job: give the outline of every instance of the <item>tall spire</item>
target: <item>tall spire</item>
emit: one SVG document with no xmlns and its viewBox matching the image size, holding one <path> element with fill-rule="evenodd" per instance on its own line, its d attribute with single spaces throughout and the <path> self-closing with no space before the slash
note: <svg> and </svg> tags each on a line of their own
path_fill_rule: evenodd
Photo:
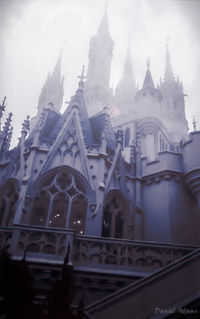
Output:
<svg viewBox="0 0 200 319">
<path fill-rule="evenodd" d="M 164 82 L 173 82 L 175 81 L 172 69 L 171 61 L 170 56 L 168 45 L 167 43 L 166 45 L 166 54 L 165 65 L 165 69 Z"/>
<path fill-rule="evenodd" d="M 54 69 L 51 76 L 51 79 L 57 80 L 59 81 L 61 77 L 61 61 L 62 59 L 63 47 L 60 51 L 58 59 Z"/>
<path fill-rule="evenodd" d="M 133 80 L 134 79 L 133 75 L 133 71 L 131 58 L 130 51 L 130 46 L 128 45 L 125 61 L 124 65 L 123 76 L 122 78 L 125 79 Z"/>
<path fill-rule="evenodd" d="M 64 77 L 61 76 L 61 66 L 62 52 L 62 48 L 61 50 L 57 62 L 53 71 L 54 72 L 48 74 L 47 79 L 41 91 L 41 92 L 38 105 L 39 112 L 40 114 L 44 107 L 45 108 L 48 107 L 49 103 L 51 103 L 54 105 L 55 109 L 60 110 L 60 109 L 62 105 L 64 92 L 63 87 Z"/>
<path fill-rule="evenodd" d="M 150 69 L 150 60 L 148 57 L 147 62 L 147 69 L 145 77 L 142 88 L 143 88 L 143 89 L 148 87 L 151 88 L 155 88 L 155 87 L 152 77 Z"/>
<path fill-rule="evenodd" d="M 112 56 L 113 49 L 114 43 L 110 35 L 109 31 L 107 11 L 107 4 L 103 16 L 103 17 L 98 28 L 96 35 L 91 38 L 88 58 L 89 58 L 88 66 L 87 71 L 87 79 L 85 85 L 85 94 L 87 107 L 89 115 L 91 116 L 98 112 L 102 111 L 102 110 L 106 103 L 108 107 L 112 107 L 112 102 L 113 96 L 112 91 L 109 86 Z"/>
<path fill-rule="evenodd" d="M 115 96 L 116 105 L 117 105 L 121 114 L 126 113 L 133 110 L 134 108 L 134 102 L 137 91 L 137 88 L 135 84 L 135 80 L 134 78 L 132 64 L 129 44 L 128 44 L 124 66 L 122 77 L 120 81 L 118 86 L 116 87 Z"/>
<path fill-rule="evenodd" d="M 108 2 L 106 2 L 104 12 L 102 19 L 98 28 L 98 30 L 97 34 L 100 35 L 105 35 L 103 36 L 107 35 L 110 36 L 109 29 L 108 16 L 107 14 Z"/>
</svg>

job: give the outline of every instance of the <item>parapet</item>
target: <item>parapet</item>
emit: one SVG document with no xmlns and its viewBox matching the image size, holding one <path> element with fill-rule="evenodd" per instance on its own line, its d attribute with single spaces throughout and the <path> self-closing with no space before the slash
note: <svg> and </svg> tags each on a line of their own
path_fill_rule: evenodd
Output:
<svg viewBox="0 0 200 319">
<path fill-rule="evenodd" d="M 142 159 L 142 175 L 144 176 L 156 174 L 160 173 L 165 171 L 176 172 L 179 174 L 181 174 L 183 170 L 182 165 L 182 155 L 179 153 L 168 151 L 162 151 L 164 152 L 159 152 L 156 160 L 149 162 L 148 162 L 146 157 Z"/>
</svg>

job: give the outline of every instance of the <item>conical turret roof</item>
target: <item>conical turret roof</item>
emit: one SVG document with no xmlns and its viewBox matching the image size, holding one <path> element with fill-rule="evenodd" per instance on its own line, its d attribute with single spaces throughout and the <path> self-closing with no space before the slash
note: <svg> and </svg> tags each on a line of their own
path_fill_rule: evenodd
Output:
<svg viewBox="0 0 200 319">
<path fill-rule="evenodd" d="M 147 63 L 147 69 L 145 77 L 143 84 L 142 89 L 149 87 L 150 88 L 154 88 L 155 90 L 155 87 L 152 77 L 150 69 L 150 61 L 148 58 Z"/>
</svg>

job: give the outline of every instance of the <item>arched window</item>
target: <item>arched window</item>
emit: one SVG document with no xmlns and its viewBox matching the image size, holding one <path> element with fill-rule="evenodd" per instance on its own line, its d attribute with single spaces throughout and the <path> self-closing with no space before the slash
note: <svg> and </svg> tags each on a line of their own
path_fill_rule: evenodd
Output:
<svg viewBox="0 0 200 319">
<path fill-rule="evenodd" d="M 76 230 L 77 233 L 82 234 L 84 233 L 88 203 L 86 187 L 85 182 L 82 177 L 75 172 L 71 172 L 69 168 L 63 168 L 59 170 L 51 172 L 46 176 L 41 179 L 38 185 L 39 190 L 36 192 L 33 200 L 31 216 L 31 224 L 43 226 L 64 228 Z"/>
<path fill-rule="evenodd" d="M 72 203 L 71 213 L 70 220 L 69 228 L 74 229 L 75 229 L 77 233 L 82 234 L 84 233 L 85 227 L 86 217 L 87 205 L 87 201 L 86 197 L 82 194 L 79 194 L 73 198 Z"/>
<path fill-rule="evenodd" d="M 13 221 L 16 209 L 16 205 L 18 200 L 19 194 L 18 196 L 19 192 L 18 182 L 15 180 L 10 180 L 6 182 L 6 183 L 0 190 L 0 225 L 3 226 L 11 226 L 13 223 Z"/>
<path fill-rule="evenodd" d="M 50 197 L 47 191 L 45 190 L 40 190 L 36 195 L 34 199 L 33 206 L 33 211 L 31 220 L 31 224 L 36 225 L 43 226 L 46 224 L 47 214 L 49 206 L 50 201 Z"/>
<path fill-rule="evenodd" d="M 67 194 L 63 192 L 59 192 L 54 196 L 53 203 L 50 220 L 49 222 L 50 226 L 57 227 L 65 228 L 66 224 L 66 218 L 68 210 L 68 205 L 69 207 L 68 201 L 69 203 Z"/>
<path fill-rule="evenodd" d="M 102 236 L 105 237 L 126 238 L 128 209 L 125 200 L 122 195 L 119 191 L 112 191 L 114 192 L 110 192 L 107 196 L 104 204 L 103 215 Z"/>
</svg>

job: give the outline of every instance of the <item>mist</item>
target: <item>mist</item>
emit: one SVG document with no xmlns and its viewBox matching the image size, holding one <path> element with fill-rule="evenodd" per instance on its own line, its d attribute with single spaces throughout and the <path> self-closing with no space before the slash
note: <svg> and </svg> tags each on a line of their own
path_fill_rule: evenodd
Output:
<svg viewBox="0 0 200 319">
<path fill-rule="evenodd" d="M 7 96 L 7 106 L 3 121 L 9 112 L 13 113 L 14 132 L 12 145 L 16 145 L 21 129 L 21 124 L 28 114 L 32 116 L 36 115 L 39 94 L 49 71 L 52 71 L 58 58 L 61 48 L 63 48 L 62 65 L 62 71 L 65 78 L 65 93 L 62 111 L 67 107 L 66 103 L 74 93 L 77 87 L 78 79 L 83 64 L 87 69 L 89 43 L 90 39 L 96 32 L 104 11 L 105 1 L 91 0 L 45 0 L 41 1 L 37 0 L 8 0 L 0 0 L 0 100 Z M 164 73 L 166 39 L 169 38 L 169 46 L 174 74 L 182 81 L 186 98 L 186 113 L 190 128 L 192 130 L 192 119 L 194 115 L 198 123 L 196 128 L 200 129 L 200 116 L 199 107 L 200 95 L 199 91 L 200 75 L 200 62 L 199 23 L 200 1 L 146 0 L 110 0 L 108 6 L 108 13 L 110 29 L 110 33 L 115 43 L 113 57 L 110 84 L 114 89 L 119 81 L 123 70 L 123 65 L 129 40 L 135 79 L 141 88 L 146 69 L 146 59 L 150 56 L 152 76 L 156 85 Z"/>
</svg>

